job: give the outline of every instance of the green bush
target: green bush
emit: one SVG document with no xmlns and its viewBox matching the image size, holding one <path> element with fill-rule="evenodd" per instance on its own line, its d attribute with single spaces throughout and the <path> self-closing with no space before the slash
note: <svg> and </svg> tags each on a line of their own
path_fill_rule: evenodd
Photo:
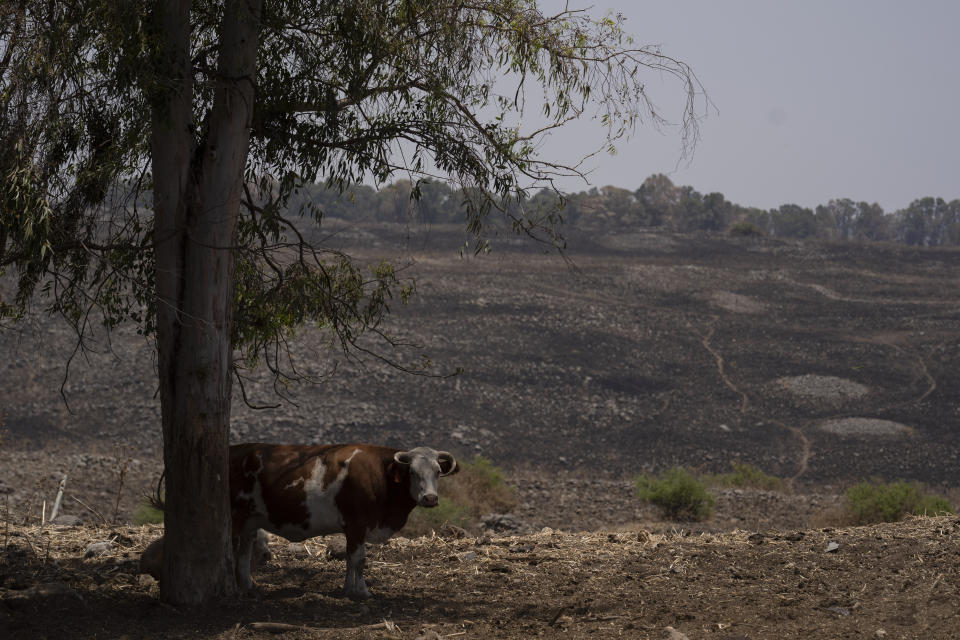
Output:
<svg viewBox="0 0 960 640">
<path fill-rule="evenodd" d="M 491 460 L 479 455 L 475 455 L 471 461 L 463 463 L 461 473 L 467 475 L 478 488 L 482 488 L 488 491 L 498 492 L 506 488 L 505 480 L 505 476 L 502 470 L 494 465 Z M 513 489 L 508 489 L 511 493 Z"/>
<path fill-rule="evenodd" d="M 720 474 L 708 477 L 708 482 L 713 485 L 724 487 L 750 488 L 774 491 L 783 490 L 784 483 L 782 479 L 768 474 L 759 468 L 748 463 L 736 461 L 732 463 L 733 472 L 725 474 Z"/>
<path fill-rule="evenodd" d="M 924 492 L 922 485 L 902 481 L 887 483 L 876 481 L 870 482 L 862 482 L 850 488 L 846 495 L 846 509 L 855 524 L 867 524 L 879 522 L 895 522 L 908 515 L 932 515 L 955 512 L 952 506 L 945 498 Z"/>
<path fill-rule="evenodd" d="M 688 471 L 680 467 L 674 467 L 655 477 L 648 475 L 641 476 L 635 479 L 636 492 L 639 498 L 660 507 L 665 517 L 675 520 L 704 520 L 711 515 L 715 497 L 708 493 L 704 484 Z"/>
<path fill-rule="evenodd" d="M 451 524 L 465 529 L 469 528 L 475 518 L 471 507 L 442 495 L 442 490 L 439 504 L 435 507 L 431 508 L 416 507 L 410 515 L 408 522 L 402 531 L 404 535 L 411 536 L 425 535 L 432 531 L 436 531 L 446 524 Z"/>
<path fill-rule="evenodd" d="M 733 236 L 746 237 L 757 237 L 765 235 L 761 229 L 750 222 L 742 221 L 732 225 L 729 230 L 729 234 Z"/>
<path fill-rule="evenodd" d="M 135 525 L 150 524 L 162 524 L 164 521 L 164 512 L 154 506 L 149 501 L 143 501 L 136 509 L 133 516 L 133 520 Z"/>
</svg>

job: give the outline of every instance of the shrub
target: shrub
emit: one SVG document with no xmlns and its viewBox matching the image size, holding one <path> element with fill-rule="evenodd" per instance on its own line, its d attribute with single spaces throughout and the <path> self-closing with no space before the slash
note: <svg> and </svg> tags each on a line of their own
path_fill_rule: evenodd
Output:
<svg viewBox="0 0 960 640">
<path fill-rule="evenodd" d="M 403 530 L 403 534 L 409 536 L 424 535 L 448 523 L 468 530 L 477 528 L 480 516 L 487 513 L 508 511 L 516 505 L 514 489 L 506 484 L 503 471 L 494 465 L 492 461 L 482 456 L 475 456 L 472 460 L 459 462 L 460 470 L 457 474 L 440 479 L 440 504 L 433 508 L 415 508 Z"/>
<path fill-rule="evenodd" d="M 708 478 L 709 483 L 715 486 L 758 489 L 774 491 L 779 491 L 783 489 L 784 483 L 781 478 L 767 474 L 759 468 L 748 463 L 734 461 L 732 464 L 733 472 L 725 474 L 719 474 Z"/>
<path fill-rule="evenodd" d="M 765 235 L 761 229 L 750 222 L 742 221 L 732 225 L 729 230 L 729 234 L 733 236 L 746 237 L 757 237 Z"/>
<path fill-rule="evenodd" d="M 945 498 L 925 492 L 921 485 L 902 481 L 891 483 L 876 481 L 870 482 L 862 482 L 850 488 L 846 495 L 846 509 L 855 524 L 867 524 L 879 522 L 895 522 L 908 515 L 931 515 L 954 512 L 952 505 Z"/>
<path fill-rule="evenodd" d="M 665 517 L 675 520 L 704 520 L 711 515 L 715 498 L 707 492 L 705 485 L 689 472 L 681 467 L 674 467 L 656 477 L 645 475 L 635 479 L 636 492 L 639 498 L 660 507 Z"/>
<path fill-rule="evenodd" d="M 431 508 L 416 507 L 411 513 L 407 525 L 402 529 L 403 535 L 414 537 L 427 534 L 431 531 L 436 531 L 446 524 L 450 524 L 466 529 L 470 527 L 475 517 L 472 509 L 468 506 L 443 495 L 441 489 L 441 497 L 438 506 Z"/>
<path fill-rule="evenodd" d="M 145 500 L 136 509 L 133 516 L 133 521 L 135 525 L 150 524 L 162 524 L 164 521 L 164 512 L 153 505 L 149 501 Z"/>
</svg>

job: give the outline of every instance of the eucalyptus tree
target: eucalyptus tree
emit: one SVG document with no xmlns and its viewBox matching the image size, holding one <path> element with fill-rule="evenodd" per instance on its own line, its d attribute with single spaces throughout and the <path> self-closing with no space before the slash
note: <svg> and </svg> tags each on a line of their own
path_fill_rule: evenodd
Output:
<svg viewBox="0 0 960 640">
<path fill-rule="evenodd" d="M 579 9 L 547 15 L 531 0 L 9 0 L 0 6 L 0 263 L 18 283 L 15 297 L 2 302 L 5 319 L 20 317 L 35 299 L 76 326 L 80 348 L 94 317 L 109 327 L 130 321 L 156 342 L 167 487 L 166 541 L 161 597 L 171 603 L 197 603 L 234 593 L 227 479 L 231 391 L 239 367 L 265 363 L 277 376 L 289 375 L 275 354 L 294 328 L 312 323 L 345 350 L 369 350 L 366 337 L 379 334 L 391 300 L 411 293 L 390 264 L 380 264 L 370 275 L 348 257 L 309 243 L 296 216 L 321 220 L 322 212 L 290 205 L 300 187 L 320 177 L 338 189 L 363 180 L 384 181 L 397 173 L 415 180 L 437 173 L 473 194 L 464 221 L 481 248 L 490 215 L 502 216 L 516 232 L 561 243 L 554 217 L 533 217 L 517 206 L 530 186 L 550 186 L 559 176 L 578 175 L 580 170 L 536 155 L 543 138 L 580 116 L 595 117 L 604 134 L 602 147 L 611 147 L 641 120 L 656 125 L 666 123 L 650 102 L 644 83 L 647 72 L 676 79 L 686 99 L 678 117 L 686 142 L 694 142 L 701 90 L 689 67 L 653 48 L 634 45 L 617 16 L 594 19 Z"/>
</svg>

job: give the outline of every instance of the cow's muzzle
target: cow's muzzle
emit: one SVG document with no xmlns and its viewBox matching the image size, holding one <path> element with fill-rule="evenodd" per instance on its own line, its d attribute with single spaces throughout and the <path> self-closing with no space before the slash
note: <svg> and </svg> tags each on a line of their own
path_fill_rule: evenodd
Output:
<svg viewBox="0 0 960 640">
<path fill-rule="evenodd" d="M 421 496 L 419 502 L 419 506 L 430 508 L 438 506 L 438 496 L 435 494 L 426 494 Z"/>
</svg>

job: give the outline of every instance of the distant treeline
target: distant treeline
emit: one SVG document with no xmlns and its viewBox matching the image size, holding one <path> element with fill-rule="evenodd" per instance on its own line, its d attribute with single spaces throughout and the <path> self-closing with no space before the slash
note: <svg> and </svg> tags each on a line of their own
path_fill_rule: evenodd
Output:
<svg viewBox="0 0 960 640">
<path fill-rule="evenodd" d="M 769 210 L 742 206 L 729 201 L 720 193 L 701 194 L 690 186 L 676 186 L 666 175 L 649 176 L 637 190 L 608 186 L 567 195 L 563 204 L 553 192 L 544 190 L 521 202 L 511 204 L 511 208 L 522 209 L 529 218 L 558 213 L 566 224 L 588 229 L 660 228 L 679 232 L 702 231 L 725 232 L 742 235 L 764 235 L 783 238 L 895 242 L 920 246 L 960 245 L 960 198 L 947 202 L 940 198 L 928 197 L 917 199 L 904 209 L 887 214 L 879 205 L 838 198 L 812 209 L 792 204 Z M 354 185 L 342 192 L 317 185 L 307 185 L 299 196 L 313 203 L 324 215 L 358 221 L 403 222 L 413 219 L 427 223 L 463 222 L 465 218 L 464 193 L 441 182 L 422 182 L 416 187 L 420 198 L 411 198 L 415 184 L 403 179 L 378 190 L 365 185 Z"/>
</svg>

